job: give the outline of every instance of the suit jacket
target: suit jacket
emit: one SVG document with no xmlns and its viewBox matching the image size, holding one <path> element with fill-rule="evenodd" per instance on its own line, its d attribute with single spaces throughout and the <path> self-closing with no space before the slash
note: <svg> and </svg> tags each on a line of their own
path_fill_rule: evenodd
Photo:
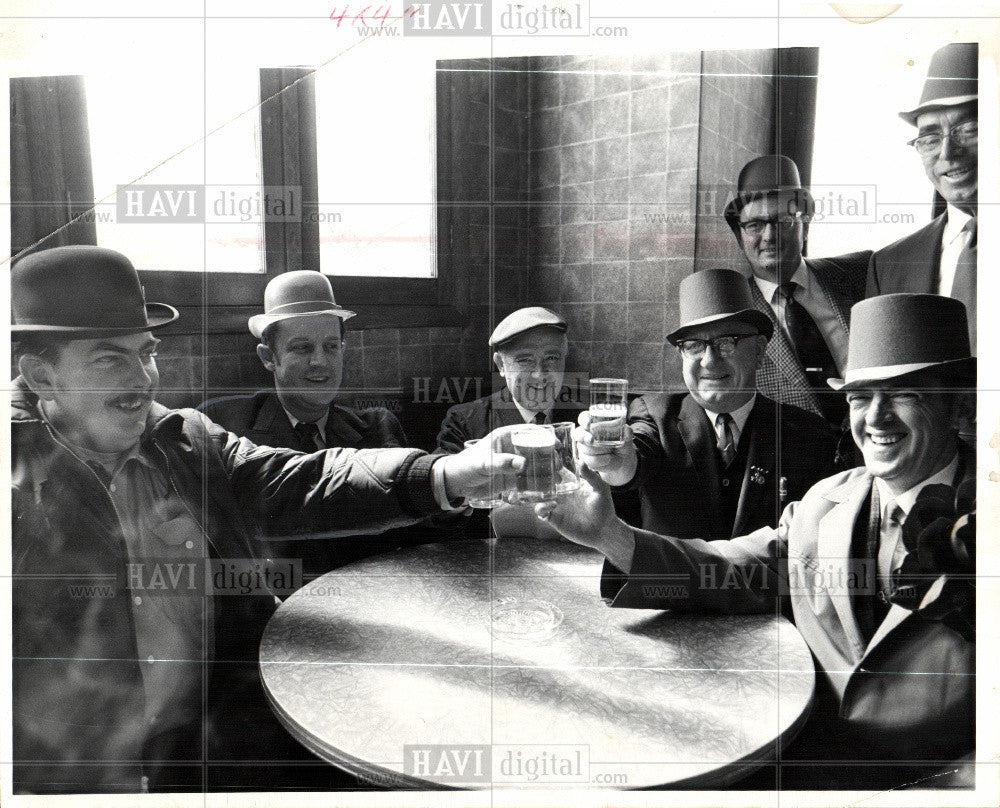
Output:
<svg viewBox="0 0 1000 808">
<path fill-rule="evenodd" d="M 756 385 L 760 392 L 779 403 L 792 405 L 822 416 L 817 391 L 810 386 L 802 364 L 781 327 L 773 310 L 751 276 L 749 283 L 755 307 L 766 314 L 774 323 L 774 334 L 768 345 L 764 358 L 757 372 Z M 845 333 L 849 330 L 851 306 L 863 298 L 866 272 L 871 251 L 862 251 L 832 258 L 818 259 L 805 259 L 806 264 L 818 281 Z"/>
<path fill-rule="evenodd" d="M 438 451 L 448 453 L 456 453 L 462 451 L 465 441 L 482 438 L 496 428 L 524 424 L 523 418 L 513 401 L 508 390 L 504 389 L 476 400 L 452 406 L 447 412 L 437 439 Z M 556 423 L 566 421 L 576 422 L 580 410 L 568 409 L 553 409 L 551 422 Z"/>
<path fill-rule="evenodd" d="M 726 519 L 716 453 L 716 433 L 704 410 L 689 394 L 656 394 L 639 397 L 632 403 L 628 422 L 632 429 L 639 462 L 636 475 L 627 488 L 637 489 L 641 504 L 642 528 L 683 538 L 729 539 L 766 526 L 775 526 L 785 504 L 799 499 L 818 481 L 835 472 L 836 437 L 823 418 L 791 406 L 782 406 L 759 393 L 739 440 L 749 442 L 735 522 Z"/>
<path fill-rule="evenodd" d="M 796 626 L 808 644 L 838 703 L 838 732 L 846 728 L 851 738 L 862 739 L 897 759 L 956 758 L 972 750 L 974 742 L 975 646 L 946 624 L 893 604 L 870 640 L 866 641 L 855 615 L 850 595 L 852 535 L 857 521 L 864 518 L 873 477 L 862 467 L 823 480 L 786 508 L 776 529 L 768 527 L 729 541 L 681 540 L 635 529 L 636 546 L 629 578 L 613 598 L 612 606 L 718 611 L 727 613 L 773 611 L 775 596 L 788 593 Z M 665 598 L 682 579 L 674 575 L 687 576 L 687 597 Z M 967 456 L 962 464 L 966 478 L 974 473 L 975 461 Z M 619 572 L 606 563 L 607 583 L 616 583 Z M 666 575 L 671 586 L 655 587 L 656 575 Z"/>
<path fill-rule="evenodd" d="M 947 217 L 946 211 L 927 225 L 913 233 L 873 253 L 868 266 L 866 297 L 901 292 L 938 293 L 941 241 Z"/>
<path fill-rule="evenodd" d="M 198 408 L 212 420 L 234 433 L 243 436 L 260 445 L 299 449 L 299 444 L 290 422 L 274 390 L 264 390 L 251 395 L 228 396 L 205 402 Z M 403 447 L 407 445 L 406 436 L 397 418 L 388 409 L 380 408 L 358 410 L 331 403 L 323 438 L 328 447 L 354 448 L 372 448 Z"/>
<path fill-rule="evenodd" d="M 268 542 L 267 551 L 271 557 L 302 560 L 304 579 L 310 580 L 330 570 L 361 558 L 427 540 L 427 529 L 416 526 L 391 530 L 379 535 L 348 536 L 335 539 L 294 539 Z M 230 431 L 260 445 L 301 450 L 298 439 L 274 389 L 249 395 L 230 396 L 205 402 L 199 408 L 212 420 Z M 404 432 L 397 418 L 385 408 L 358 410 L 331 403 L 325 429 L 324 439 L 328 447 L 360 449 L 405 447 L 407 443 Z"/>
</svg>

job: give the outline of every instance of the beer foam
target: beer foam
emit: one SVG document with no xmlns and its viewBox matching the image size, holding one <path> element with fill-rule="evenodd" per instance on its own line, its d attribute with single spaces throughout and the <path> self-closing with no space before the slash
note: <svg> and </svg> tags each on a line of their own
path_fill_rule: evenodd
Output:
<svg viewBox="0 0 1000 808">
<path fill-rule="evenodd" d="M 512 442 L 515 447 L 520 448 L 530 448 L 534 449 L 543 448 L 553 448 L 556 443 L 556 437 L 553 431 L 546 430 L 533 430 L 515 433 L 512 437 Z"/>
</svg>

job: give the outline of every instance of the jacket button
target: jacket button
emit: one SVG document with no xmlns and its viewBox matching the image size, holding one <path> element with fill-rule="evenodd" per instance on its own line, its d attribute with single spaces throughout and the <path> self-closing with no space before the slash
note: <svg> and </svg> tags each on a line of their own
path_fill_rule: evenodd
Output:
<svg viewBox="0 0 1000 808">
<path fill-rule="evenodd" d="M 140 596 L 135 596 L 134 599 L 134 604 L 138 606 L 142 604 L 142 597 Z"/>
<path fill-rule="evenodd" d="M 722 479 L 722 484 L 724 487 L 728 487 L 730 483 L 730 481 L 727 477 Z"/>
</svg>

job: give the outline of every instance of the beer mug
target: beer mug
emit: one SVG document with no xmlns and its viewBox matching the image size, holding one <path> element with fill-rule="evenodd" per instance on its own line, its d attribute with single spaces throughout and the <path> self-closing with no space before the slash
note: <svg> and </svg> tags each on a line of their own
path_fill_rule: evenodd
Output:
<svg viewBox="0 0 1000 808">
<path fill-rule="evenodd" d="M 560 422 L 552 425 L 556 438 L 556 449 L 561 467 L 557 469 L 556 491 L 557 495 L 572 493 L 580 488 L 579 466 L 575 443 L 572 437 L 572 432 L 576 425 L 572 422 Z"/>
<path fill-rule="evenodd" d="M 516 489 L 512 497 L 513 502 L 534 503 L 555 500 L 559 478 L 558 472 L 562 467 L 556 434 L 553 425 L 526 425 L 515 429 L 511 432 L 511 441 L 514 453 L 523 457 L 526 461 L 522 470 L 516 475 Z"/>
<path fill-rule="evenodd" d="M 590 403 L 589 407 L 590 421 L 590 431 L 593 436 L 592 446 L 619 447 L 624 445 L 625 428 L 627 412 L 627 397 L 628 383 L 627 379 L 599 378 L 590 380 Z"/>
<path fill-rule="evenodd" d="M 491 509 L 499 506 L 504 503 L 502 497 L 503 491 L 494 489 L 496 484 L 493 475 L 491 475 L 489 494 L 490 495 L 478 498 L 471 498 L 467 500 L 467 504 L 474 509 Z M 472 439 L 464 442 L 464 448 L 470 448 L 484 439 Z M 498 447 L 494 444 L 493 451 L 498 451 Z"/>
</svg>

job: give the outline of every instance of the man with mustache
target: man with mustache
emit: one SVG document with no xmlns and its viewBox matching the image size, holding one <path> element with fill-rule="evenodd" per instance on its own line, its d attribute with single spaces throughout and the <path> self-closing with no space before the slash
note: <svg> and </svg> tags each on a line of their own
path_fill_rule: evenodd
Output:
<svg viewBox="0 0 1000 808">
<path fill-rule="evenodd" d="M 871 258 L 868 271 L 867 296 L 899 292 L 927 292 L 955 297 L 966 305 L 972 353 L 976 353 L 977 206 L 978 194 L 978 43 L 951 43 L 938 50 L 933 56 L 918 107 L 898 114 L 902 119 L 916 128 L 916 137 L 909 142 L 920 158 L 924 171 L 936 191 L 947 204 L 946 209 L 930 223 L 914 233 L 875 252 Z"/>
<path fill-rule="evenodd" d="M 125 255 L 100 247 L 72 246 L 32 253 L 14 263 L 11 275 L 13 333 L 20 375 L 14 382 L 11 429 L 13 541 L 13 789 L 23 793 L 254 790 L 317 784 L 309 773 L 329 773 L 329 785 L 345 784 L 288 736 L 269 709 L 259 681 L 258 645 L 266 622 L 275 609 L 277 582 L 258 536 L 357 534 L 406 525 L 443 511 L 463 509 L 466 498 L 489 490 L 491 476 L 511 482 L 521 459 L 479 449 L 441 458 L 406 448 L 357 450 L 335 448 L 309 453 L 260 446 L 225 430 L 192 409 L 170 410 L 154 402 L 158 381 L 155 332 L 179 317 L 175 308 L 146 301 L 137 272 Z"/>
</svg>

